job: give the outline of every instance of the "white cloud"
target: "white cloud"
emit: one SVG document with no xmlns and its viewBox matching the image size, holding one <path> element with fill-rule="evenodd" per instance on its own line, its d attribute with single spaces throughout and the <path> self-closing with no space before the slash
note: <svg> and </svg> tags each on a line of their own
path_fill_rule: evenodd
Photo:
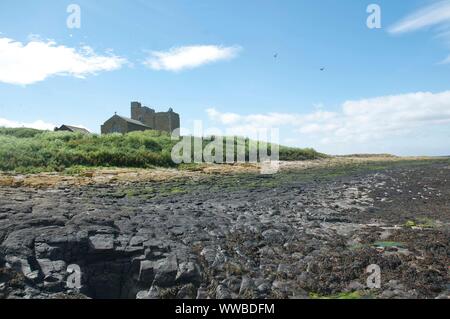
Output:
<svg viewBox="0 0 450 319">
<path fill-rule="evenodd" d="M 315 121 L 308 122 L 297 130 L 301 133 L 316 134 L 324 134 L 330 141 L 345 142 L 367 142 L 374 139 L 382 139 L 400 135 L 405 135 L 424 126 L 432 126 L 450 123 L 450 91 L 435 94 L 427 92 L 420 92 L 400 95 L 386 96 L 376 98 L 344 102 L 340 112 L 336 112 L 333 117 Z"/>
<path fill-rule="evenodd" d="M 341 106 L 340 110 L 333 112 L 318 110 L 306 114 L 286 113 L 276 113 L 240 115 L 236 113 L 222 113 L 214 109 L 205 110 L 210 119 L 227 127 L 234 134 L 251 136 L 257 128 L 278 128 L 282 130 L 290 130 L 285 138 L 290 139 L 304 137 L 307 141 L 312 139 L 327 143 L 346 143 L 350 145 L 378 140 L 384 141 L 385 139 L 419 133 L 422 128 L 435 128 L 440 126 L 448 129 L 450 122 L 450 90 L 439 93 L 421 92 L 350 101 L 345 101 Z"/>
<path fill-rule="evenodd" d="M 445 0 L 430 5 L 417 11 L 410 15 L 405 18 L 390 28 L 389 32 L 396 34 L 414 31 L 427 27 L 434 26 L 444 23 L 450 23 L 450 0 Z"/>
<path fill-rule="evenodd" d="M 241 48 L 237 46 L 226 47 L 211 45 L 199 45 L 195 46 L 186 46 L 173 48 L 168 51 L 151 51 L 150 55 L 144 63 L 148 67 L 155 70 L 178 71 L 195 68 L 200 66 L 206 64 L 222 60 L 228 60 L 237 56 Z"/>
<path fill-rule="evenodd" d="M 233 113 L 221 113 L 214 109 L 215 108 L 211 108 L 206 110 L 207 113 L 210 118 L 216 121 L 218 121 L 226 125 L 236 123 L 240 121 L 242 117 L 240 115 Z"/>
<path fill-rule="evenodd" d="M 41 120 L 37 120 L 37 121 L 26 123 L 28 122 L 20 122 L 9 120 L 2 118 L 0 118 L 0 127 L 14 128 L 18 128 L 22 127 L 31 128 L 42 130 L 52 130 L 56 127 L 55 126 L 54 124 L 45 122 Z"/>
<path fill-rule="evenodd" d="M 450 0 L 443 0 L 416 11 L 392 26 L 388 31 L 392 34 L 402 34 L 415 31 L 426 28 L 432 28 L 435 33 L 435 37 L 443 41 L 448 45 L 450 45 Z M 450 64 L 450 55 L 442 61 L 438 64 Z"/>
<path fill-rule="evenodd" d="M 78 50 L 61 45 L 57 45 L 54 41 L 45 41 L 33 36 L 27 44 L 22 43 L 8 38 L 0 38 L 0 82 L 21 85 L 26 85 L 42 81 L 51 76 L 59 75 L 70 76 L 81 78 L 103 71 L 111 71 L 121 68 L 127 61 L 125 59 L 109 53 L 105 55 L 97 55 L 90 46 L 85 46 Z"/>
</svg>

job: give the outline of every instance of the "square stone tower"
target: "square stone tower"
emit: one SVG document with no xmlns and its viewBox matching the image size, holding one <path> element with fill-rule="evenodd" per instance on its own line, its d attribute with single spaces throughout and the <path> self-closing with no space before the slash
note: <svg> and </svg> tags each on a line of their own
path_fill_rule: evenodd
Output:
<svg viewBox="0 0 450 319">
<path fill-rule="evenodd" d="M 155 113 L 155 129 L 158 130 L 172 133 L 174 130 L 180 128 L 180 119 L 179 114 L 175 113 L 172 108 L 169 108 L 168 112 L 159 112 Z"/>
<path fill-rule="evenodd" d="M 131 118 L 140 122 L 154 129 L 156 129 L 155 122 L 155 110 L 141 105 L 141 103 L 137 102 L 131 102 Z"/>
<path fill-rule="evenodd" d="M 171 107 L 167 112 L 155 112 L 155 110 L 151 108 L 144 106 L 139 102 L 131 102 L 131 119 L 138 121 L 149 127 L 155 130 L 163 131 L 171 133 L 176 129 L 180 128 L 180 119 L 179 114 L 175 113 Z"/>
</svg>

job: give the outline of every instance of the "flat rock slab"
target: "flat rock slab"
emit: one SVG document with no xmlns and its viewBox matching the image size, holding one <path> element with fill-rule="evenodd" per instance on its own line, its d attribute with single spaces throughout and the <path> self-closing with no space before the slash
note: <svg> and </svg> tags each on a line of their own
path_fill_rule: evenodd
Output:
<svg viewBox="0 0 450 319">
<path fill-rule="evenodd" d="M 114 250 L 114 237 L 113 235 L 103 234 L 97 234 L 97 235 L 89 237 L 89 246 L 92 251 L 100 252 L 103 251 L 110 251 Z"/>
</svg>

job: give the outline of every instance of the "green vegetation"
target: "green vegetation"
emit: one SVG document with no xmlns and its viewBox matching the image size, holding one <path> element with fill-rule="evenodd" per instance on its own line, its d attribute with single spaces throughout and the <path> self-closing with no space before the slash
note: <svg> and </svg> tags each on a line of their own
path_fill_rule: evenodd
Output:
<svg viewBox="0 0 450 319">
<path fill-rule="evenodd" d="M 399 242 L 384 241 L 374 242 L 373 246 L 377 247 L 386 248 L 396 247 L 400 248 L 405 247 L 405 244 L 400 242 Z"/>
<path fill-rule="evenodd" d="M 415 220 L 410 220 L 405 223 L 405 227 L 407 228 L 411 228 L 415 227 L 429 229 L 438 227 L 436 221 L 433 220 L 429 218 L 424 217 L 422 218 L 418 218 Z"/>
<path fill-rule="evenodd" d="M 353 292 L 344 292 L 337 294 L 328 296 L 324 296 L 316 293 L 310 293 L 310 298 L 313 299 L 360 299 L 363 297 L 364 297 L 361 292 L 355 291 Z"/>
<path fill-rule="evenodd" d="M 0 128 L 0 170 L 22 172 L 27 173 L 45 171 L 63 171 L 73 173 L 80 173 L 87 167 L 130 167 L 147 168 L 156 166 L 163 167 L 173 167 L 178 166 L 171 160 L 171 152 L 173 147 L 178 141 L 171 140 L 170 134 L 156 131 L 134 132 L 123 135 L 119 134 L 101 135 L 64 132 L 53 132 L 22 128 Z M 302 149 L 280 146 L 280 160 L 304 160 L 326 157 L 312 149 Z M 248 152 L 251 141 L 246 138 L 245 143 L 246 154 L 248 159 Z M 203 146 L 207 145 L 211 141 L 205 140 Z M 238 140 L 235 140 L 235 153 L 237 148 Z M 270 154 L 271 146 L 267 146 Z"/>
<path fill-rule="evenodd" d="M 412 221 L 410 220 L 406 222 L 405 225 L 406 228 L 411 228 L 417 226 L 415 221 Z"/>
</svg>

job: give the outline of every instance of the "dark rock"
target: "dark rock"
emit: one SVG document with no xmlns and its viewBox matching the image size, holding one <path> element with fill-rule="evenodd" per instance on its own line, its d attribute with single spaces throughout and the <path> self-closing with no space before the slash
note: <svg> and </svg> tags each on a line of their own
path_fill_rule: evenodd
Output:
<svg viewBox="0 0 450 319">
<path fill-rule="evenodd" d="M 41 271 L 44 277 L 44 281 L 50 283 L 56 283 L 54 282 L 62 283 L 66 276 L 66 263 L 63 261 L 52 261 L 48 259 L 38 259 L 37 261 L 39 265 Z"/>
<path fill-rule="evenodd" d="M 398 167 L 378 173 L 353 171 L 347 176 L 332 176 L 309 180 L 303 171 L 282 172 L 265 181 L 252 174 L 203 176 L 197 179 L 186 178 L 161 182 L 154 181 L 120 182 L 35 189 L 31 187 L 0 187 L 0 284 L 0 296 L 7 298 L 52 298 L 71 295 L 71 290 L 64 285 L 67 274 L 63 263 L 80 265 L 83 272 L 82 294 L 94 298 L 209 298 L 307 298 L 306 290 L 326 295 L 363 290 L 365 266 L 375 263 L 382 268 L 383 285 L 376 297 L 403 298 L 429 298 L 444 297 L 446 292 L 448 248 L 448 233 L 443 231 L 448 215 L 448 164 L 421 165 L 421 169 Z M 397 229 L 389 226 L 400 225 L 418 216 L 426 216 L 441 223 L 425 231 L 403 227 Z M 398 248 L 386 248 L 382 254 L 370 245 L 379 240 L 400 241 L 409 249 L 407 255 Z M 433 209 L 409 198 L 420 193 L 433 199 Z M 166 193 L 170 189 L 187 189 L 187 193 Z M 390 227 L 389 233 L 371 223 Z M 378 209 L 366 210 L 375 203 Z M 388 282 L 395 277 L 399 282 Z M 424 175 L 428 185 L 424 188 Z M 196 292 L 191 288 L 201 286 Z M 381 203 L 380 198 L 390 199 Z M 9 271 L 18 274 L 11 277 Z"/>
<path fill-rule="evenodd" d="M 46 243 L 40 242 L 35 243 L 35 248 L 36 258 L 41 259 L 55 259 L 59 258 L 63 256 L 63 252 L 60 247 L 57 247 L 51 246 Z"/>
<path fill-rule="evenodd" d="M 262 236 L 270 243 L 276 243 L 280 244 L 284 243 L 284 236 L 282 232 L 276 229 L 270 229 L 263 232 L 262 231 Z"/>
<path fill-rule="evenodd" d="M 138 281 L 142 283 L 146 283 L 150 284 L 153 282 L 155 275 L 155 271 L 154 269 L 155 265 L 153 261 L 144 260 L 140 262 L 140 267 L 139 272 Z"/>
<path fill-rule="evenodd" d="M 194 285 L 190 284 L 186 285 L 184 285 L 178 292 L 176 297 L 178 298 L 176 299 L 195 299 L 197 295 L 197 290 Z"/>
<path fill-rule="evenodd" d="M 216 290 L 216 299 L 231 299 L 231 294 L 228 288 L 222 285 L 219 285 Z"/>
<path fill-rule="evenodd" d="M 175 255 L 169 255 L 168 257 L 157 261 L 154 263 L 154 267 L 155 275 L 154 284 L 160 287 L 169 287 L 175 284 L 175 279 L 177 274 L 178 266 L 177 259 Z"/>
<path fill-rule="evenodd" d="M 191 262 L 182 262 L 184 263 L 180 263 L 176 277 L 176 279 L 177 283 L 184 284 L 191 283 L 195 285 L 199 285 L 201 281 L 202 277 L 201 273 L 200 268 L 197 263 Z"/>
<path fill-rule="evenodd" d="M 222 281 L 221 283 L 228 287 L 231 292 L 238 294 L 240 289 L 242 280 L 239 278 L 235 276 L 229 276 L 229 277 Z"/>
<path fill-rule="evenodd" d="M 161 289 L 157 286 L 152 285 L 148 292 L 148 299 L 159 299 L 161 296 Z"/>
<path fill-rule="evenodd" d="M 89 241 L 90 249 L 95 252 L 99 252 L 110 251 L 114 250 L 114 236 L 109 234 L 97 234 L 97 235 L 89 237 Z"/>
<path fill-rule="evenodd" d="M 196 299 L 200 299 L 200 300 L 204 299 L 208 299 L 208 293 L 207 289 L 203 288 L 205 287 L 201 287 L 197 290 L 197 294 Z"/>
<path fill-rule="evenodd" d="M 241 286 L 240 285 L 239 295 L 248 297 L 253 295 L 255 288 L 256 288 L 252 279 L 246 276 L 245 275 L 242 279 Z"/>
<path fill-rule="evenodd" d="M 270 292 L 271 291 L 272 285 L 268 282 L 264 282 L 257 286 L 257 290 L 259 293 L 266 294 Z"/>
</svg>

